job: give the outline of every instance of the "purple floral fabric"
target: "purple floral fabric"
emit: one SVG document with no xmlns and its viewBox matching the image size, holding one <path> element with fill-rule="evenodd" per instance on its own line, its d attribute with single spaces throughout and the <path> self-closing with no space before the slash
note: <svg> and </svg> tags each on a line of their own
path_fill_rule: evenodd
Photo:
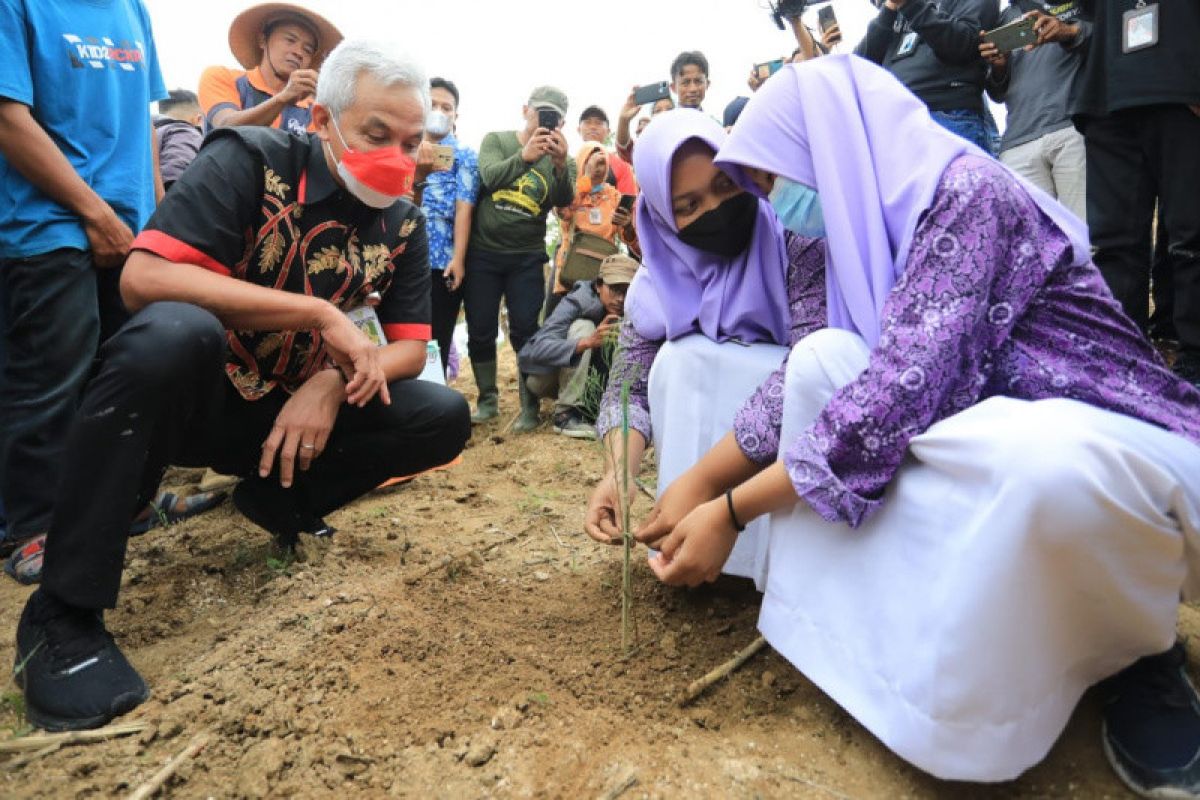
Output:
<svg viewBox="0 0 1200 800">
<path fill-rule="evenodd" d="M 621 386 L 629 382 L 629 419 L 631 429 L 639 432 L 649 441 L 653 439 L 648 396 L 648 375 L 663 341 L 643 338 L 628 321 L 621 327 L 617 350 L 597 418 L 597 432 L 602 437 L 621 424 Z M 825 253 L 824 240 L 801 238 L 788 233 L 787 238 L 789 264 L 787 274 L 788 295 L 790 314 L 789 346 L 825 325 Z M 748 458 L 758 463 L 767 463 L 779 458 L 779 432 L 782 414 L 785 361 L 779 369 L 772 373 L 737 413 L 734 423 L 735 437 Z"/>
<path fill-rule="evenodd" d="M 1151 345 L 1121 311 L 1095 266 L 1088 262 L 1073 267 L 1071 242 L 1039 209 L 1008 173 L 989 159 L 963 155 L 945 170 L 932 204 L 916 229 L 907 267 L 885 302 L 879 344 L 871 353 L 868 367 L 856 380 L 838 390 L 814 423 L 787 448 L 783 460 L 798 495 L 825 519 L 857 526 L 880 504 L 883 492 L 902 462 L 910 440 L 936 423 L 996 394 L 1022 399 L 1069 398 L 1152 423 L 1200 444 L 1200 392 L 1171 373 Z"/>
</svg>

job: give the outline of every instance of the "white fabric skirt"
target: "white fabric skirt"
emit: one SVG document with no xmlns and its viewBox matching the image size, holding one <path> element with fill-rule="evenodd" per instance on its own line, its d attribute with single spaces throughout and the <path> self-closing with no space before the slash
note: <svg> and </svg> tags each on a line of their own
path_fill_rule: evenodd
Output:
<svg viewBox="0 0 1200 800">
<path fill-rule="evenodd" d="M 1200 447 L 1155 426 L 1071 400 L 1024 401 L 996 396 L 933 426 L 912 441 L 908 459 L 887 489 L 883 506 L 858 529 L 824 521 L 804 504 L 769 518 L 768 575 L 759 626 L 771 645 L 901 757 L 940 778 L 985 781 L 1012 779 L 1045 757 L 1086 688 L 1142 656 L 1166 650 L 1174 641 L 1178 601 L 1200 590 Z M 792 441 L 817 416 L 835 389 L 853 380 L 867 364 L 866 344 L 848 332 L 828 329 L 805 338 L 792 351 L 787 378 L 783 442 Z"/>
<path fill-rule="evenodd" d="M 731 429 L 736 412 L 770 374 L 780 366 L 788 352 L 786 347 L 766 344 L 743 345 L 732 343 L 718 344 L 700 334 L 664 343 L 655 359 L 649 375 L 648 393 L 655 446 L 659 459 L 658 490 L 660 496 L 672 482 L 693 465 Z M 765 517 L 750 524 L 742 534 L 723 571 L 728 574 L 754 579 L 760 591 L 765 587 L 765 559 L 768 521 Z"/>
</svg>

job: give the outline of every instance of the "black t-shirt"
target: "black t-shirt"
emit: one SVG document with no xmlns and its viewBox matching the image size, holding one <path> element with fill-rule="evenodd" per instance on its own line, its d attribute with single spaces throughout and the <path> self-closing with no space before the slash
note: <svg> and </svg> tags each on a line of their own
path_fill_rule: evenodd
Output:
<svg viewBox="0 0 1200 800">
<path fill-rule="evenodd" d="M 387 339 L 431 339 L 430 278 L 425 217 L 415 205 L 402 200 L 383 210 L 370 208 L 339 187 L 328 168 L 320 140 L 313 134 L 298 135 L 267 128 L 222 128 L 209 136 L 195 161 L 174 185 L 132 246 L 171 261 L 194 264 L 218 273 L 271 288 L 323 298 L 347 312 L 362 305 L 369 294 L 379 292 L 381 301 L 375 310 Z M 231 331 L 226 331 L 229 350 L 226 373 L 247 400 L 259 399 L 279 384 L 291 392 L 329 362 L 318 331 Z"/>
<path fill-rule="evenodd" d="M 1083 18 L 1094 22 L 1093 33 L 1088 43 L 1088 51 L 1078 77 L 1071 111 L 1078 124 L 1085 116 L 1103 116 L 1127 108 L 1167 104 L 1200 104 L 1200 0 L 1149 0 L 1158 10 L 1158 44 L 1126 53 L 1121 46 L 1125 14 L 1135 8 L 1138 0 L 1081 0 Z"/>
</svg>

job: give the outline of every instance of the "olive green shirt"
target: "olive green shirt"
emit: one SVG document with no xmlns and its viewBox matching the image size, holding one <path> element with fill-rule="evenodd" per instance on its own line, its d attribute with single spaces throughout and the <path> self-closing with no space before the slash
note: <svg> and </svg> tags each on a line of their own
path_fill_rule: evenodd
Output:
<svg viewBox="0 0 1200 800">
<path fill-rule="evenodd" d="M 522 147 L 515 131 L 487 133 L 480 147 L 478 163 L 481 180 L 481 189 L 473 220 L 470 247 L 499 253 L 527 253 L 545 250 L 546 216 L 552 208 L 570 206 L 575 196 L 576 165 L 570 158 L 561 175 L 556 175 L 551 158 L 547 155 L 532 164 L 525 163 L 521 155 Z"/>
</svg>

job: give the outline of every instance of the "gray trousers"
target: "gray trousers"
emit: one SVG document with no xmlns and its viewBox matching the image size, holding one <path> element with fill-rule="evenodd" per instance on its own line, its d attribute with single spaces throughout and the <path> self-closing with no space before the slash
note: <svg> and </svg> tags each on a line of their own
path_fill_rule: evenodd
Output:
<svg viewBox="0 0 1200 800">
<path fill-rule="evenodd" d="M 1018 174 L 1057 199 L 1082 220 L 1086 220 L 1087 207 L 1086 198 L 1086 156 L 1083 136 L 1071 125 L 1026 143 L 1001 152 L 999 157 L 1001 162 Z"/>
<path fill-rule="evenodd" d="M 576 366 L 562 368 L 557 371 L 546 374 L 529 375 L 526 380 L 526 387 L 539 398 L 557 398 L 555 410 L 581 409 L 584 402 L 593 351 L 589 349 L 583 352 Z M 573 342 L 591 335 L 596 329 L 596 324 L 586 319 L 578 319 L 568 328 L 568 339 Z"/>
</svg>

